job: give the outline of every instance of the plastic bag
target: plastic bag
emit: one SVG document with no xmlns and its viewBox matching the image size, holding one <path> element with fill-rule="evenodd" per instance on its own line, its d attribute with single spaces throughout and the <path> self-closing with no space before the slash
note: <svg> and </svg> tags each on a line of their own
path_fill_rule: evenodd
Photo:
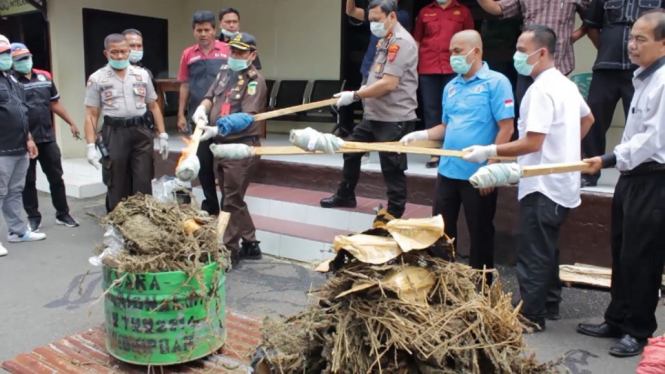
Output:
<svg viewBox="0 0 665 374">
<path fill-rule="evenodd" d="M 105 247 L 102 253 L 98 256 L 93 256 L 89 258 L 90 264 L 94 266 L 101 266 L 104 258 L 110 255 L 112 256 L 116 256 L 123 250 L 124 246 L 124 239 L 122 235 L 113 227 L 109 225 L 106 225 L 106 230 L 103 236 L 103 243 Z"/>
<path fill-rule="evenodd" d="M 158 201 L 166 203 L 175 201 L 173 190 L 178 187 L 173 178 L 165 175 L 158 179 L 152 179 L 152 194 Z"/>
<path fill-rule="evenodd" d="M 654 338 L 648 340 L 649 344 L 645 347 L 642 355 L 642 359 L 637 368 L 636 374 L 661 374 L 665 373 L 665 336 L 661 336 Z"/>
</svg>

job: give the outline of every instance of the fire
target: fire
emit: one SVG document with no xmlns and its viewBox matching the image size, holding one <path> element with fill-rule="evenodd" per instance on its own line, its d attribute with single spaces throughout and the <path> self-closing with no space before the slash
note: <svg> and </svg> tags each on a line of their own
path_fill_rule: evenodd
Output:
<svg viewBox="0 0 665 374">
<path fill-rule="evenodd" d="M 182 148 L 181 155 L 176 166 L 176 170 L 183 160 L 187 158 L 191 152 L 190 147 L 191 142 L 193 142 L 188 138 L 183 136 L 179 138 L 181 139 L 186 143 L 186 147 Z"/>
</svg>

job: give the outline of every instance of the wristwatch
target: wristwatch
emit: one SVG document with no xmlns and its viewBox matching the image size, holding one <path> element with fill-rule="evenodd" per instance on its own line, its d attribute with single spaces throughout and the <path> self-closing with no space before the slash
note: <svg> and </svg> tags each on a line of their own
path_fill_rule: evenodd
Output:
<svg viewBox="0 0 665 374">
<path fill-rule="evenodd" d="M 357 91 L 354 91 L 353 94 L 353 101 L 356 102 L 357 102 L 361 100 L 357 93 Z"/>
</svg>

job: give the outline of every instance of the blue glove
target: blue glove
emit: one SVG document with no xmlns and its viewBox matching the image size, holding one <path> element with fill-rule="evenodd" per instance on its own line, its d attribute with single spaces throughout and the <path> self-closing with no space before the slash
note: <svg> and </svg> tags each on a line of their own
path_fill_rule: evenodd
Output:
<svg viewBox="0 0 665 374">
<path fill-rule="evenodd" d="M 246 113 L 235 113 L 219 118 L 216 123 L 216 124 L 219 129 L 219 133 L 223 136 L 227 136 L 231 134 L 237 133 L 244 130 L 254 122 L 254 117 Z"/>
</svg>

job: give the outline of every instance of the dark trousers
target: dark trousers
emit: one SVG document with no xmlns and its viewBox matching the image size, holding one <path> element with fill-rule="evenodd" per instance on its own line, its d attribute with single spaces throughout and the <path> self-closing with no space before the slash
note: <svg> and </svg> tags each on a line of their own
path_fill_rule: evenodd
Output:
<svg viewBox="0 0 665 374">
<path fill-rule="evenodd" d="M 457 222 L 461 205 L 463 206 L 470 239 L 470 254 L 469 263 L 472 268 L 482 270 L 483 268 L 494 269 L 494 241 L 495 231 L 493 220 L 495 215 L 498 192 L 496 188 L 488 195 L 484 196 L 466 180 L 451 179 L 439 174 L 436 183 L 433 210 L 433 216 L 441 214 L 445 224 L 445 234 L 451 238 L 457 238 Z M 491 273 L 486 278 L 489 284 L 492 280 Z"/>
<path fill-rule="evenodd" d="M 518 75 L 515 88 L 515 111 L 514 132 L 511 140 L 515 140 L 519 138 L 518 125 L 518 120 L 520 112 L 520 106 L 527 90 L 532 85 L 534 81 L 532 77 L 519 74 Z"/>
<path fill-rule="evenodd" d="M 655 173 L 620 177 L 615 189 L 612 205 L 611 240 L 612 261 L 611 302 L 606 311 L 605 318 L 607 323 L 638 339 L 650 338 L 658 326 L 654 313 L 658 304 L 658 293 L 662 279 L 665 251 L 665 177 L 665 171 Z"/>
<path fill-rule="evenodd" d="M 559 275 L 559 235 L 560 229 L 566 219 L 569 209 L 561 206 L 539 192 L 533 192 L 520 200 L 519 221 L 519 232 L 517 240 L 517 277 L 521 296 L 523 303 L 520 314 L 533 321 L 540 324 L 544 324 L 544 318 L 547 313 L 558 314 L 561 297 L 561 287 Z"/>
<path fill-rule="evenodd" d="M 61 158 L 61 152 L 56 141 L 37 144 L 38 152 L 38 158 L 30 160 L 29 168 L 27 174 L 25 187 L 22 194 L 24 208 L 29 219 L 41 219 L 41 215 L 38 209 L 38 196 L 36 186 L 36 167 L 38 161 L 48 181 L 52 203 L 56 211 L 56 217 L 60 217 L 69 213 L 69 209 L 66 196 L 65 184 L 62 177 L 63 173 Z"/>
<path fill-rule="evenodd" d="M 120 201 L 139 192 L 145 194 L 152 194 L 152 180 L 154 176 L 154 151 L 153 134 L 151 130 L 143 125 L 128 127 L 116 127 L 104 124 L 102 131 L 103 138 L 110 156 L 102 159 L 102 173 L 103 181 L 108 189 L 108 209 L 112 211 Z"/>
<path fill-rule="evenodd" d="M 239 251 L 239 242 L 241 238 L 245 241 L 256 241 L 255 231 L 256 231 L 252 218 L 247 205 L 244 199 L 250 180 L 252 173 L 255 172 L 259 164 L 260 157 L 254 157 L 239 160 L 223 159 L 222 158 L 215 160 L 215 171 L 220 187 L 224 193 L 223 210 L 231 214 L 228 226 L 224 234 L 224 244 L 229 251 Z M 260 146 L 260 140 L 256 140 L 243 143 L 252 146 Z"/>
<path fill-rule="evenodd" d="M 201 209 L 207 212 L 211 215 L 218 215 L 220 211 L 220 206 L 223 206 L 223 201 L 218 201 L 215 174 L 215 162 L 214 157 L 210 149 L 210 145 L 212 144 L 212 140 L 208 140 L 200 142 L 197 151 L 197 157 L 199 158 L 200 166 L 200 170 L 198 176 L 200 184 L 204 194 L 205 199 L 201 204 Z"/>
<path fill-rule="evenodd" d="M 422 75 L 419 75 L 419 86 L 421 98 L 421 104 L 423 112 L 423 117 L 425 128 L 428 129 L 442 123 L 442 101 L 443 91 L 445 87 L 457 74 L 426 74 Z"/>
<path fill-rule="evenodd" d="M 407 180 L 404 172 L 407 168 L 407 159 L 406 154 L 379 152 L 382 173 L 387 189 L 388 205 L 387 209 L 390 214 L 397 218 L 401 217 L 404 213 L 407 197 Z M 384 142 L 397 141 L 406 134 L 413 130 L 414 122 L 382 122 L 365 120 L 354 128 L 352 133 L 347 139 L 348 141 L 371 142 Z M 341 197 L 348 197 L 355 196 L 355 188 L 360 177 L 362 153 L 344 153 L 343 180 L 336 194 Z"/>
<path fill-rule="evenodd" d="M 633 76 L 633 70 L 594 70 L 589 90 L 588 104 L 594 116 L 595 121 L 588 133 L 582 141 L 582 157 L 589 158 L 605 154 L 606 144 L 606 134 L 611 125 L 613 117 L 618 101 L 622 101 L 623 106 L 626 117 L 627 117 L 634 91 L 632 80 Z M 585 175 L 584 178 L 597 183 L 600 173 L 593 175 Z"/>
</svg>

